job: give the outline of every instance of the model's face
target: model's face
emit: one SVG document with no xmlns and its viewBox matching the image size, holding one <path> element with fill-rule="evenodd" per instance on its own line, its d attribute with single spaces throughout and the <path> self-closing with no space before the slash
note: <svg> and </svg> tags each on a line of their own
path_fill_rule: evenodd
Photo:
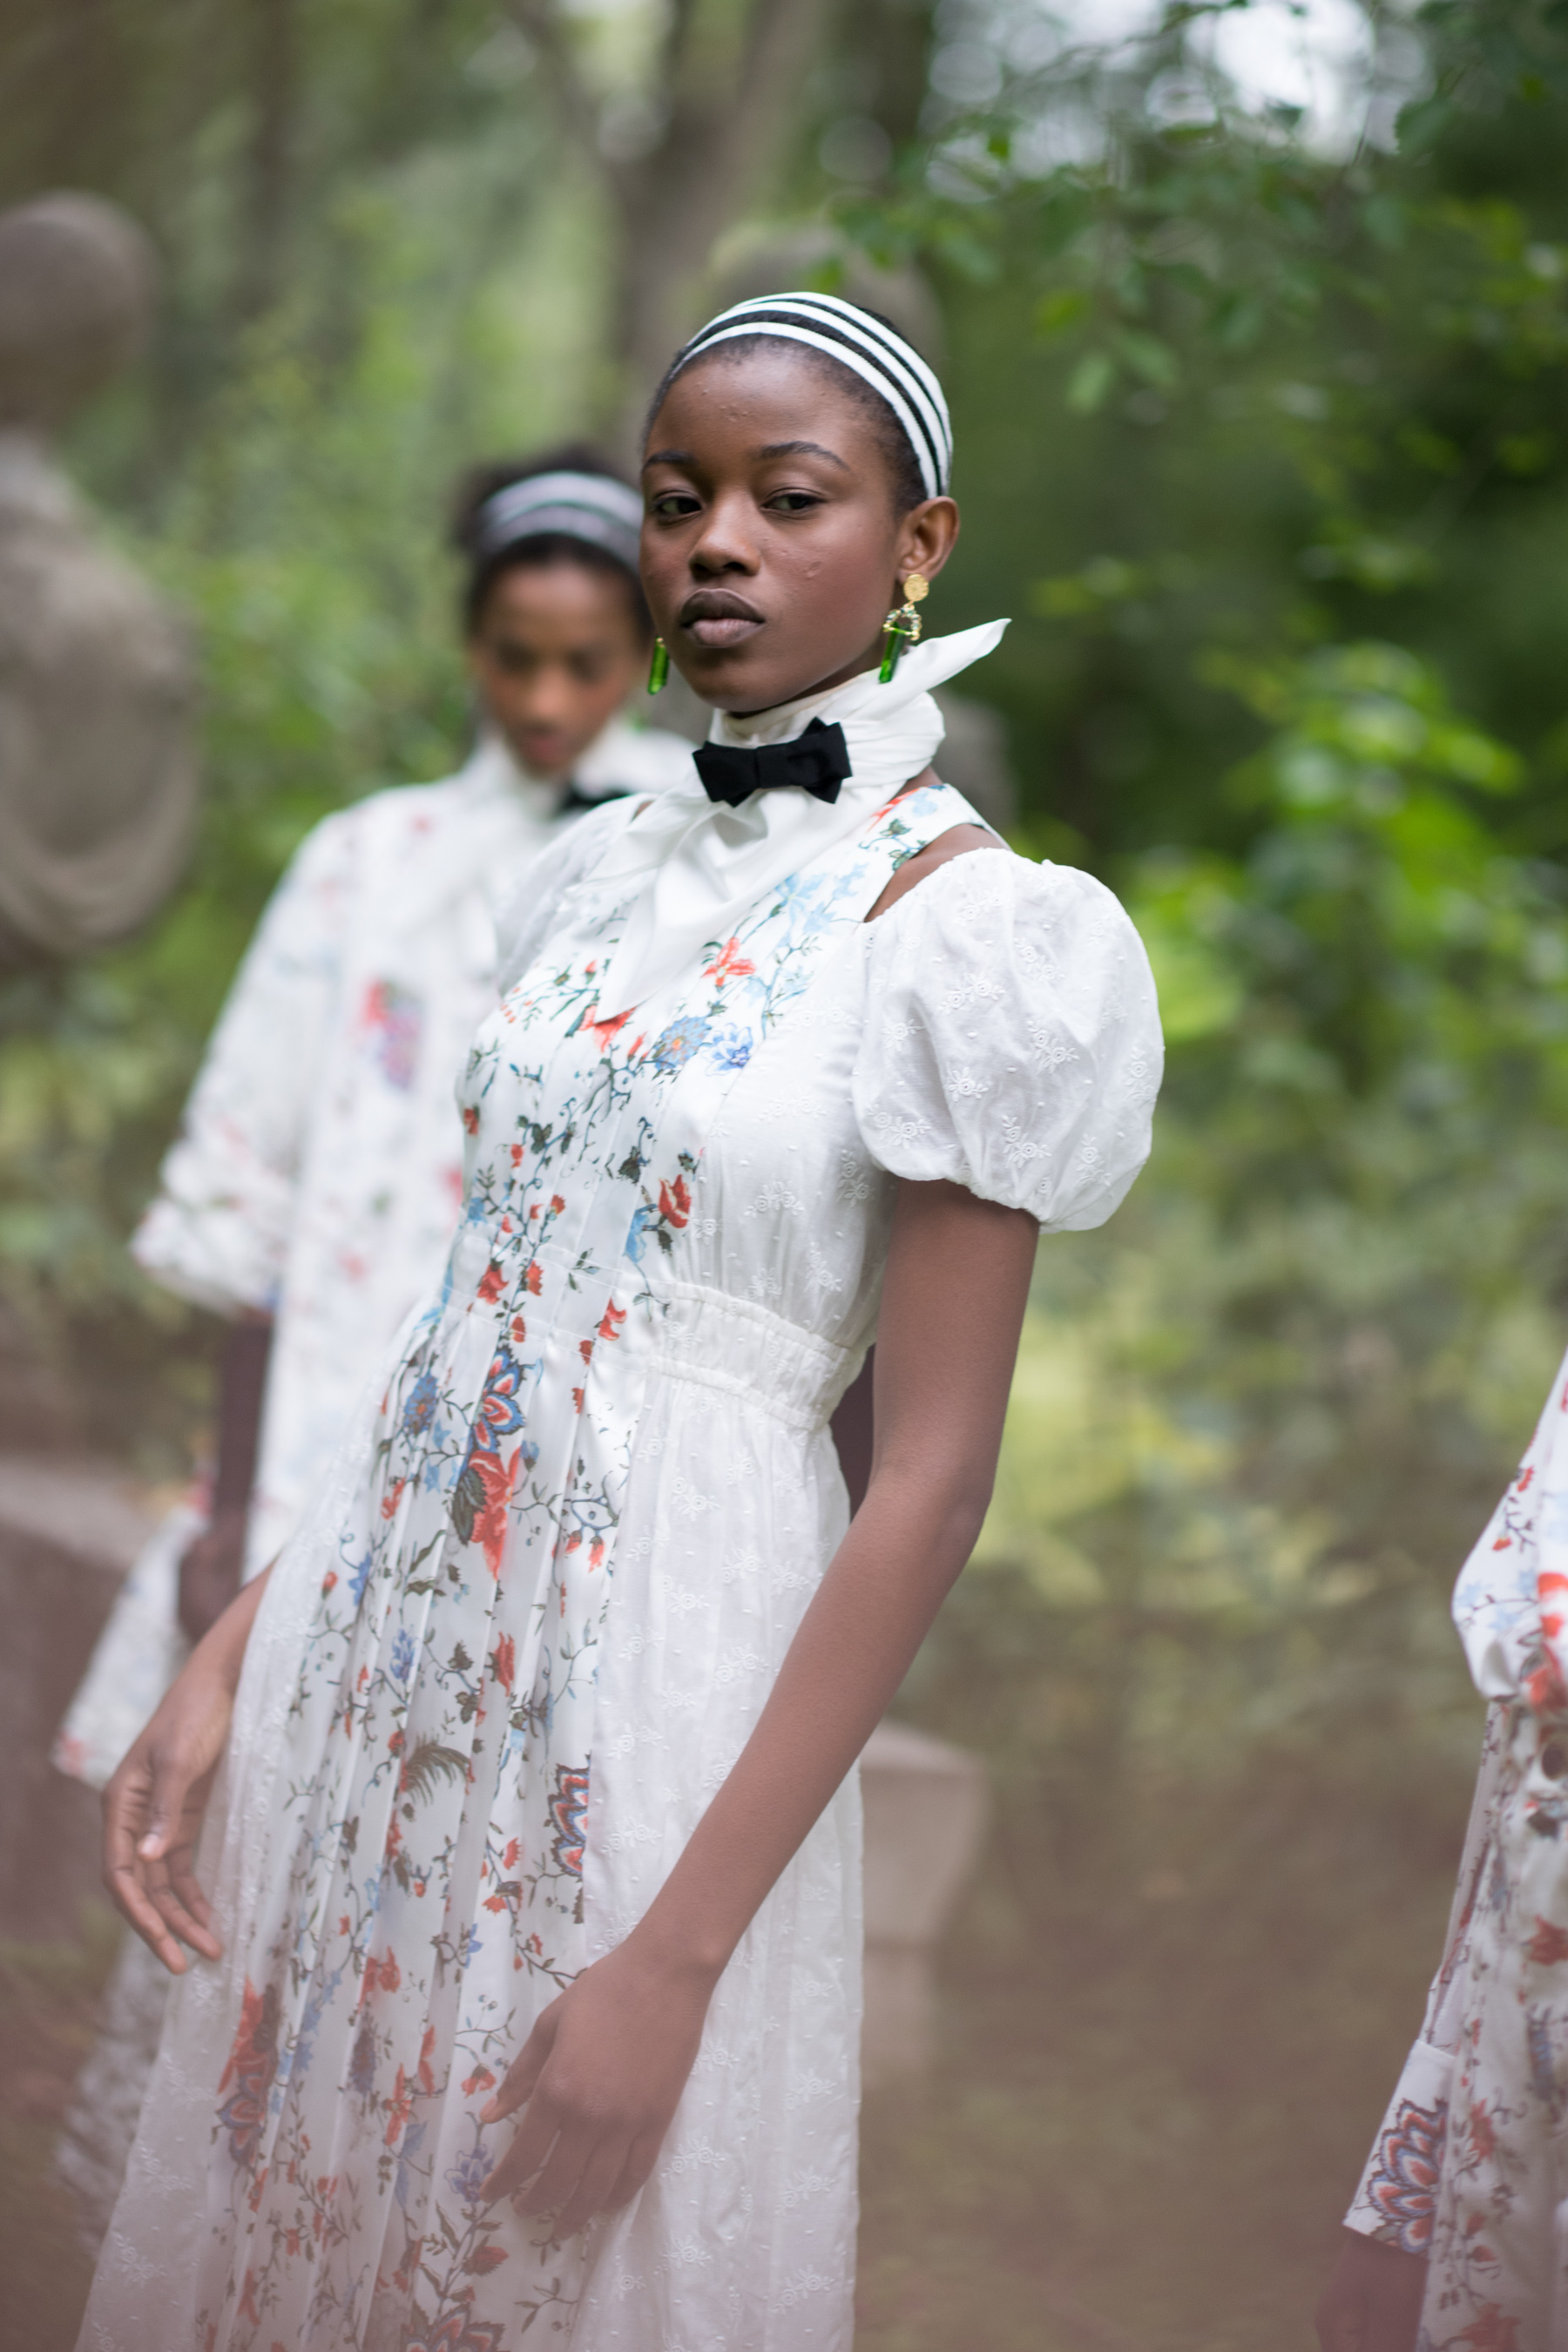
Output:
<svg viewBox="0 0 1568 2352">
<path fill-rule="evenodd" d="M 902 598 L 901 579 L 914 570 L 934 579 L 957 536 L 958 510 L 951 499 L 929 499 L 902 516 L 895 512 L 886 459 L 865 411 L 784 341 L 731 361 L 720 351 L 685 369 L 670 388 L 650 428 L 643 478 L 647 511 L 642 538 L 642 572 L 656 626 L 682 673 L 703 701 L 732 712 L 758 711 L 852 677 L 879 660 L 885 615 Z"/>
<path fill-rule="evenodd" d="M 501 571 L 488 592 L 468 648 L 469 671 L 487 711 L 523 768 L 539 780 L 563 779 L 625 701 L 646 670 L 647 654 L 627 588 L 616 573 L 564 560 L 544 565 L 515 565 Z"/>
</svg>

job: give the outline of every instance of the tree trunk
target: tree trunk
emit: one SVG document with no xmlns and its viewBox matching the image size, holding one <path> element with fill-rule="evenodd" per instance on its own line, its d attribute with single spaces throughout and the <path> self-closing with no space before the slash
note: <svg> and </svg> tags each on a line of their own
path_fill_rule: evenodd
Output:
<svg viewBox="0 0 1568 2352">
<path fill-rule="evenodd" d="M 253 114 L 247 157 L 244 234 L 238 286 L 238 308 L 243 318 L 255 318 L 269 307 L 279 289 L 289 206 L 291 139 L 298 88 L 297 0 L 251 0 L 251 89 Z"/>
<path fill-rule="evenodd" d="M 621 377 L 623 437 L 635 437 L 646 403 L 679 341 L 699 321 L 695 308 L 704 270 L 718 237 L 748 210 L 776 168 L 795 122 L 800 89 L 824 37 L 832 0 L 754 0 L 736 71 L 715 85 L 701 53 L 692 10 L 677 14 L 664 136 L 648 156 L 609 174 L 621 229 L 611 353 Z"/>
<path fill-rule="evenodd" d="M 627 457 L 635 450 L 644 406 L 679 341 L 694 326 L 701 277 L 716 239 L 754 203 L 785 148 L 808 66 L 822 44 L 834 0 L 752 0 L 733 57 L 727 61 L 715 49 L 711 12 L 696 0 L 675 0 L 647 100 L 650 118 L 660 125 L 651 143 L 634 158 L 620 160 L 604 153 L 604 124 L 576 75 L 550 0 L 512 0 L 516 19 L 542 53 L 579 151 L 597 167 L 615 226 L 607 430 Z"/>
</svg>

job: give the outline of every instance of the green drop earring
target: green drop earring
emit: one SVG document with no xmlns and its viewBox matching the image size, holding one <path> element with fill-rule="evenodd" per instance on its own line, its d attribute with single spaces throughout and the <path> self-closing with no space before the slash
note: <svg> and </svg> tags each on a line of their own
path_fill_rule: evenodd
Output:
<svg viewBox="0 0 1568 2352">
<path fill-rule="evenodd" d="M 879 682 L 887 683 L 892 680 L 905 645 L 918 642 L 921 634 L 921 618 L 915 606 L 929 594 L 930 583 L 919 572 L 913 572 L 903 580 L 905 604 L 889 612 L 884 625 L 884 653 L 879 673 Z"/>
<path fill-rule="evenodd" d="M 651 658 L 647 687 L 648 695 L 657 695 L 662 691 L 668 680 L 669 667 L 669 656 L 662 637 L 656 636 Z"/>
</svg>

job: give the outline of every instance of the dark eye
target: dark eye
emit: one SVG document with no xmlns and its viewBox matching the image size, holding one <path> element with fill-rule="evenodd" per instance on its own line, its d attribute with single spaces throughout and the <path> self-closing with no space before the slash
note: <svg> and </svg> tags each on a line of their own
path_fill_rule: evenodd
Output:
<svg viewBox="0 0 1568 2352">
<path fill-rule="evenodd" d="M 787 513 L 799 513 L 806 511 L 823 502 L 817 495 L 801 490 L 786 489 L 773 493 L 765 502 L 766 509 Z"/>
<path fill-rule="evenodd" d="M 656 494 L 649 501 L 649 513 L 658 520 L 680 520 L 698 511 L 700 501 L 689 491 L 675 489 Z"/>
</svg>

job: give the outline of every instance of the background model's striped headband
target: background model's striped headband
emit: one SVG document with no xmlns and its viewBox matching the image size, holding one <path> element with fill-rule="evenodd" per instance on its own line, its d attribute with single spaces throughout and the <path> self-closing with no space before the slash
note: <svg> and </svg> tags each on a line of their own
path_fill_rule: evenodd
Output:
<svg viewBox="0 0 1568 2352">
<path fill-rule="evenodd" d="M 476 551 L 481 561 L 488 562 L 521 541 L 546 534 L 567 536 L 607 551 L 637 578 L 644 501 L 636 492 L 613 478 L 564 470 L 542 473 L 505 486 L 483 502 L 477 520 Z"/>
<path fill-rule="evenodd" d="M 857 373 L 888 403 L 911 445 L 927 497 L 946 494 L 951 476 L 952 439 L 946 403 L 935 373 L 897 331 L 841 298 L 811 292 L 791 292 L 742 301 L 708 322 L 680 351 L 670 372 L 671 379 L 713 344 L 756 333 L 801 342 L 826 353 Z"/>
</svg>

